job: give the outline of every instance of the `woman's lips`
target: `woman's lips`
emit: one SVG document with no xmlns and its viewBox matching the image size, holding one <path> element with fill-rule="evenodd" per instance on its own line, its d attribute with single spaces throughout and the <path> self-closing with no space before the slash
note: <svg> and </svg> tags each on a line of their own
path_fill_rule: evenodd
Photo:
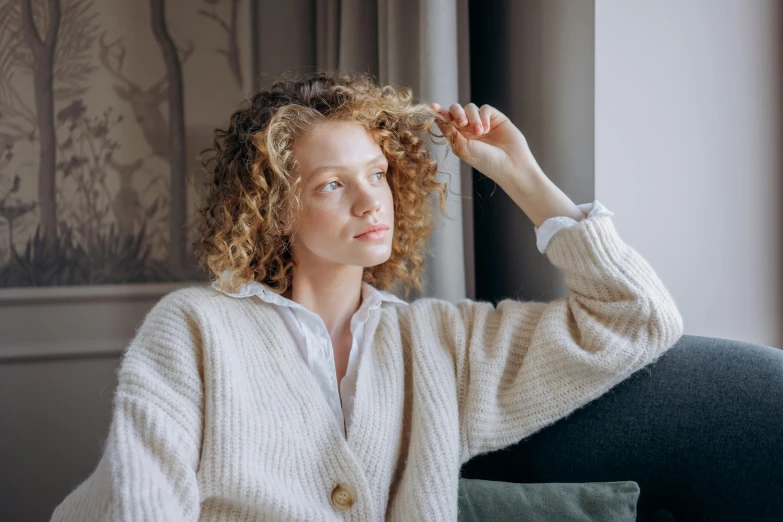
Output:
<svg viewBox="0 0 783 522">
<path fill-rule="evenodd" d="M 370 232 L 357 236 L 356 235 L 356 239 L 363 240 L 376 240 L 381 238 L 385 236 L 389 229 L 381 229 L 383 230 L 378 230 Z"/>
</svg>

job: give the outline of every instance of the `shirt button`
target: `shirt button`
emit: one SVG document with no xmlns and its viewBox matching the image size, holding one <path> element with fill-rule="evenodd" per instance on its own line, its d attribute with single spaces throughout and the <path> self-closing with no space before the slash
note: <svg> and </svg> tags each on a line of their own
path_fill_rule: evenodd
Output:
<svg viewBox="0 0 783 522">
<path fill-rule="evenodd" d="M 339 484 L 332 490 L 331 499 L 332 503 L 337 509 L 344 510 L 349 508 L 355 503 L 355 494 L 349 486 L 343 484 Z"/>
</svg>

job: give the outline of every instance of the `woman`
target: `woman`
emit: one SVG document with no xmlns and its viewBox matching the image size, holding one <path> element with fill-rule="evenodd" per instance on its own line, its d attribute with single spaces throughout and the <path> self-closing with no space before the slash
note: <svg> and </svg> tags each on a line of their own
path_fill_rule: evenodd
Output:
<svg viewBox="0 0 783 522">
<path fill-rule="evenodd" d="M 683 324 L 675 302 L 647 262 L 618 236 L 609 213 L 594 204 L 587 215 L 549 181 L 535 161 L 521 132 L 492 106 L 416 104 L 407 88 L 378 87 L 368 75 L 318 72 L 305 77 L 281 79 L 232 116 L 228 131 L 218 131 L 207 167 L 212 175 L 207 203 L 200 213 L 199 263 L 213 276 L 213 288 L 194 286 L 166 294 L 147 315 L 121 360 L 111 425 L 103 456 L 93 473 L 58 506 L 52 520 L 456 520 L 459 467 L 475 455 L 511 445 L 585 405 L 661 355 L 682 336 Z M 460 158 L 499 184 L 533 221 L 537 231 L 549 220 L 550 237 L 538 246 L 563 273 L 571 295 L 548 303 L 505 299 L 497 305 L 465 299 L 456 304 L 427 297 L 408 303 L 389 293 L 396 283 L 421 288 L 422 251 L 433 225 L 429 196 L 437 191 L 443 213 L 446 187 L 435 181 L 437 166 L 424 147 L 421 130 L 445 139 Z"/>
</svg>

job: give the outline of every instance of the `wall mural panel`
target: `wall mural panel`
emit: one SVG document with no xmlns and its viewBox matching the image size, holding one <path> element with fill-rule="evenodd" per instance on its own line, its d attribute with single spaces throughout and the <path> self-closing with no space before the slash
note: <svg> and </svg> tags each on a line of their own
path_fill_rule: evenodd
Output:
<svg viewBox="0 0 783 522">
<path fill-rule="evenodd" d="M 252 25 L 249 0 L 0 0 L 0 292 L 35 287 L 51 288 L 90 285 L 132 285 L 205 279 L 196 270 L 191 245 L 197 234 L 192 225 L 196 207 L 203 196 L 205 175 L 196 156 L 211 143 L 215 127 L 225 127 L 229 116 L 252 90 Z"/>
</svg>

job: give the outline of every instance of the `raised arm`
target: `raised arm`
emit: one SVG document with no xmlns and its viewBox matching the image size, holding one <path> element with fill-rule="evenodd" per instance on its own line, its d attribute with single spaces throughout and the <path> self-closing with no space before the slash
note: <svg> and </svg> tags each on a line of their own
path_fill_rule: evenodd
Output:
<svg viewBox="0 0 783 522">
<path fill-rule="evenodd" d="M 583 219 L 576 225 L 559 231 L 551 240 L 546 252 L 551 262 L 563 270 L 570 296 L 549 302 L 525 302 L 509 299 L 500 301 L 496 307 L 491 303 L 463 300 L 456 304 L 442 302 L 440 325 L 455 357 L 464 461 L 475 455 L 511 445 L 565 416 L 603 394 L 639 369 L 653 362 L 682 336 L 683 320 L 673 299 L 648 263 L 619 237 L 609 215 Z"/>
<path fill-rule="evenodd" d="M 577 222 L 553 234 L 545 252 L 552 263 L 563 270 L 565 283 L 572 293 L 549 303 L 502 300 L 496 307 L 491 303 L 463 300 L 455 305 L 442 300 L 435 304 L 440 316 L 434 320 L 455 359 L 463 462 L 475 455 L 511 445 L 563 417 L 600 396 L 639 369 L 656 360 L 683 335 L 683 319 L 670 293 L 644 258 L 619 237 L 609 212 L 589 217 L 545 176 L 530 152 L 524 137 L 508 118 L 488 104 L 481 107 L 453 104 L 447 112 L 434 103 L 431 107 L 441 116 L 438 124 L 459 157 L 497 182 L 539 228 L 550 218 L 562 216 Z"/>
<path fill-rule="evenodd" d="M 68 522 L 164 520 L 173 522 L 197 520 L 200 512 L 200 501 L 196 478 L 202 438 L 203 386 L 200 333 L 186 303 L 177 291 L 163 297 L 148 313 L 122 357 L 118 372 L 118 385 L 114 393 L 112 419 L 102 456 L 95 470 L 58 505 L 50 519 L 54 522 Z"/>
</svg>

